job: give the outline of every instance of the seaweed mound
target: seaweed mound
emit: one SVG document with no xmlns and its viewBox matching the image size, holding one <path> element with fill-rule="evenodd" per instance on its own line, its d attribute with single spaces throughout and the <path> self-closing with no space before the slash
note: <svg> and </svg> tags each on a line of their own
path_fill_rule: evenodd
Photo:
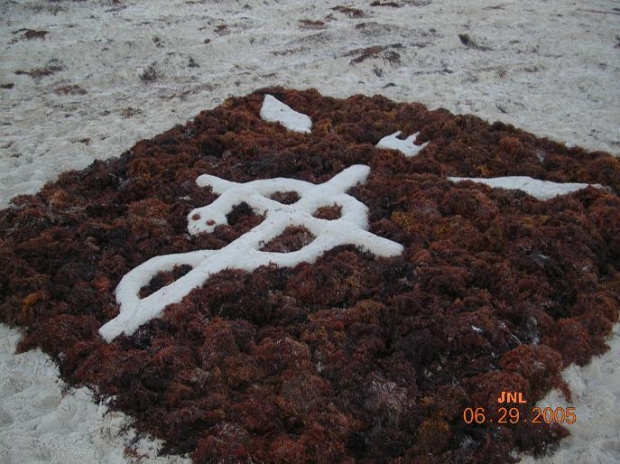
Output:
<svg viewBox="0 0 620 464">
<path fill-rule="evenodd" d="M 567 147 L 499 123 L 490 125 L 473 116 L 456 116 L 444 110 L 430 111 L 420 104 L 399 104 L 381 97 L 354 96 L 344 100 L 322 97 L 318 92 L 268 88 L 242 98 L 232 98 L 214 110 L 202 112 L 193 121 L 138 144 L 118 158 L 95 162 L 85 170 L 68 172 L 33 196 L 18 196 L 0 215 L 0 321 L 25 329 L 20 351 L 39 347 L 55 358 L 67 383 L 87 386 L 135 419 L 136 428 L 166 440 L 165 453 L 190 453 L 195 462 L 395 462 L 446 463 L 510 462 L 513 450 L 543 453 L 570 432 L 570 424 L 533 423 L 532 405 L 552 387 L 564 388 L 559 372 L 572 362 L 582 365 L 606 350 L 605 337 L 618 319 L 620 280 L 620 163 L 609 154 Z M 106 343 L 97 330 L 119 313 L 113 290 L 126 273 L 154 256 L 224 247 L 264 220 L 243 202 L 211 233 L 187 236 L 187 214 L 218 198 L 209 188 L 198 188 L 194 179 L 206 173 L 239 183 L 282 176 L 321 184 L 355 163 L 371 166 L 368 182 L 347 191 L 369 208 L 369 232 L 404 245 L 402 255 L 383 259 L 349 245 L 333 248 L 316 261 L 287 268 L 263 266 L 250 273 L 235 269 L 223 270 L 132 334 Z M 541 180 L 603 184 L 607 189 L 588 188 L 544 202 L 517 190 L 496 189 L 475 182 L 450 183 L 448 177 L 528 176 Z M 294 132 L 259 117 L 266 93 L 313 119 L 311 133 Z M 398 132 L 417 135 L 417 143 L 428 143 L 415 158 L 375 146 L 384 136 Z M 501 425 L 497 398 L 502 391 L 520 392 L 528 404 L 517 404 L 522 420 Z M 289 230 L 264 246 L 271 251 L 296 249 L 308 243 L 308 230 Z M 189 272 L 186 265 L 157 275 L 140 292 L 143 298 Z M 465 421 L 466 408 L 485 408 L 485 421 Z M 326 206 L 316 217 L 338 218 L 339 208 Z M 277 193 L 282 202 L 295 202 L 288 191 Z"/>
</svg>

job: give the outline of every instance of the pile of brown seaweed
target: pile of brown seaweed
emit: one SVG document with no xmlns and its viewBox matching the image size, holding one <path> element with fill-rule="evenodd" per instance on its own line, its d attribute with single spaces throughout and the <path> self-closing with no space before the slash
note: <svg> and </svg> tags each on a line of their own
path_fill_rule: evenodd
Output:
<svg viewBox="0 0 620 464">
<path fill-rule="evenodd" d="M 525 423 L 497 425 L 497 397 L 501 391 L 520 391 L 529 403 L 520 406 L 523 419 L 531 417 L 531 406 L 554 386 L 565 388 L 558 373 L 570 363 L 584 364 L 606 349 L 604 339 L 618 318 L 620 282 L 620 164 L 613 156 L 566 147 L 498 123 L 490 125 L 473 116 L 455 116 L 444 110 L 430 111 L 420 104 L 398 104 L 381 97 L 324 98 L 314 90 L 300 92 L 271 87 L 243 98 L 234 98 L 151 140 L 141 141 L 120 157 L 94 163 L 83 171 L 65 173 L 35 196 L 19 196 L 0 215 L 0 321 L 24 328 L 21 351 L 40 347 L 54 358 L 69 385 L 89 385 L 103 398 L 113 397 L 112 406 L 135 417 L 135 426 L 166 440 L 166 453 L 190 453 L 196 462 L 381 462 L 458 463 L 509 462 L 511 449 L 542 453 L 570 431 L 570 426 Z M 293 268 L 262 267 L 251 274 L 233 269 L 220 273 L 131 336 L 121 336 L 108 345 L 99 337 L 98 328 L 118 313 L 113 290 L 123 275 L 152 256 L 223 247 L 262 220 L 242 203 L 213 234 L 187 236 L 187 213 L 216 199 L 210 190 L 197 187 L 194 179 L 206 173 L 241 182 L 262 178 L 287 177 L 322 183 L 353 163 L 371 166 L 369 182 L 349 192 L 370 207 L 370 231 L 406 246 L 399 258 L 380 259 L 347 246 L 333 249 L 312 265 L 303 263 Z M 522 193 L 445 180 L 447 176 L 490 177 L 523 174 L 544 180 L 601 183 L 609 190 L 589 188 L 545 202 Z M 312 134 L 299 134 L 260 119 L 259 111 L 266 92 L 313 119 Z M 429 144 L 415 159 L 373 146 L 384 136 L 399 130 Z M 157 276 L 142 293 L 146 295 L 188 271 L 182 268 Z M 290 229 L 272 251 L 301 246 L 309 240 Z M 462 412 L 469 407 L 486 407 L 487 421 L 466 425 Z M 339 211 L 325 211 L 327 217 L 337 217 Z"/>
</svg>

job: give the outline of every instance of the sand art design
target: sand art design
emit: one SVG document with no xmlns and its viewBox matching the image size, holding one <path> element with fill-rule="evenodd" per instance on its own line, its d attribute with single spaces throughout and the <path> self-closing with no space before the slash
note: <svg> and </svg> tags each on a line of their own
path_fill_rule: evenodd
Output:
<svg viewBox="0 0 620 464">
<path fill-rule="evenodd" d="M 196 180 L 200 187 L 211 187 L 220 197 L 210 205 L 192 210 L 188 216 L 188 231 L 192 234 L 211 232 L 219 225 L 227 223 L 226 215 L 235 205 L 244 202 L 266 217 L 261 224 L 220 250 L 205 250 L 175 255 L 158 256 L 135 268 L 122 279 L 116 290 L 117 299 L 121 305 L 119 316 L 102 326 L 99 332 L 109 342 L 121 333 L 131 335 L 139 326 L 156 317 L 170 304 L 180 302 L 192 289 L 202 286 L 210 276 L 225 269 L 240 269 L 253 272 L 257 267 L 272 264 L 289 267 L 304 262 L 313 262 L 326 251 L 340 245 L 353 244 L 378 256 L 390 257 L 400 254 L 403 249 L 402 245 L 367 232 L 367 206 L 344 192 L 349 188 L 365 182 L 370 170 L 367 166 L 357 165 L 348 168 L 323 184 L 316 185 L 299 180 L 282 178 L 260 180 L 243 183 L 230 182 L 211 175 L 202 175 Z M 288 253 L 262 252 L 260 247 L 293 226 L 305 226 L 316 238 L 302 249 Z M 159 272 L 168 271 L 180 265 L 188 265 L 194 268 L 189 273 L 145 298 L 140 299 L 139 292 Z M 312 215 L 320 208 L 333 205 L 341 208 L 341 217 L 333 220 L 317 218 Z M 283 204 L 269 197 L 274 194 L 285 191 L 298 193 L 300 199 L 292 205 Z"/>
<path fill-rule="evenodd" d="M 167 305 L 180 302 L 193 289 L 202 286 L 210 276 L 225 269 L 240 269 L 250 272 L 261 266 L 271 264 L 290 267 L 305 261 L 311 263 L 326 251 L 340 245 L 353 244 L 378 256 L 393 256 L 402 252 L 403 246 L 367 232 L 367 209 L 361 202 L 343 192 L 349 188 L 366 181 L 370 167 L 358 165 L 348 168 L 323 184 L 315 185 L 299 180 L 282 178 L 258 180 L 245 183 L 232 182 L 210 175 L 202 175 L 195 182 L 201 187 L 211 187 L 212 191 L 221 196 L 210 205 L 192 210 L 188 216 L 188 230 L 190 234 L 213 232 L 218 225 L 227 224 L 226 216 L 235 205 L 245 202 L 255 211 L 265 216 L 265 221 L 221 250 L 204 250 L 187 253 L 154 257 L 131 271 L 120 282 L 116 290 L 117 300 L 120 304 L 120 314 L 100 328 L 99 332 L 108 342 L 122 333 L 130 335 L 141 325 L 160 315 Z M 582 183 L 557 183 L 521 176 L 489 179 L 449 177 L 452 182 L 472 181 L 495 187 L 521 190 L 542 200 L 583 189 L 591 185 Z M 294 110 L 267 93 L 259 114 L 266 122 L 277 122 L 293 132 L 311 133 L 312 122 L 310 117 Z M 305 226 L 317 238 L 300 250 L 286 253 L 262 252 L 259 247 L 281 234 L 286 227 Z M 407 157 L 415 156 L 430 143 L 414 144 L 420 132 L 400 140 L 401 130 L 382 138 L 376 145 L 377 148 L 398 150 Z M 157 273 L 169 271 L 181 265 L 191 266 L 192 271 L 143 299 L 139 297 L 140 289 L 146 286 Z M 315 211 L 332 203 L 343 210 L 341 217 L 335 220 L 320 219 L 312 216 Z M 269 197 L 279 192 L 294 192 L 301 198 L 292 205 L 283 204 Z"/>
</svg>

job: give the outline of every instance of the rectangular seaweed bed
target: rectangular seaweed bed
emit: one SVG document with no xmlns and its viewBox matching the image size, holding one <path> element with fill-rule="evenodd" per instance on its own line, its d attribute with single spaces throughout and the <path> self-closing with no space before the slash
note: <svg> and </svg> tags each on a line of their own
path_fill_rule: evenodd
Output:
<svg viewBox="0 0 620 464">
<path fill-rule="evenodd" d="M 570 394 L 559 375 L 571 362 L 582 365 L 606 350 L 605 338 L 618 318 L 620 279 L 620 163 L 610 155 L 566 147 L 499 123 L 490 125 L 473 116 L 456 116 L 444 110 L 430 111 L 420 104 L 398 104 L 381 97 L 354 96 L 344 100 L 322 97 L 318 92 L 269 88 L 242 98 L 232 98 L 214 110 L 202 112 L 193 121 L 138 144 L 118 158 L 95 162 L 85 170 L 68 172 L 33 196 L 18 196 L 0 215 L 0 321 L 24 328 L 20 351 L 39 347 L 54 358 L 69 386 L 90 386 L 100 398 L 112 398 L 111 406 L 132 416 L 138 429 L 165 440 L 164 453 L 190 453 L 195 462 L 362 462 L 475 463 L 515 461 L 510 451 L 546 452 L 571 430 L 569 425 L 531 423 L 533 404 L 554 386 Z M 284 177 L 321 184 L 355 163 L 371 166 L 368 181 L 347 191 L 368 207 L 369 232 L 404 245 L 401 256 L 381 258 L 347 244 L 324 253 L 314 264 L 301 263 L 293 267 L 263 266 L 252 272 L 230 269 L 221 272 L 133 333 L 106 343 L 97 330 L 119 313 L 114 290 L 123 275 L 154 256 L 222 248 L 262 221 L 262 216 L 242 202 L 228 215 L 228 222 L 211 233 L 187 235 L 187 214 L 217 198 L 210 188 L 199 188 L 194 181 L 203 173 L 238 182 Z M 448 180 L 448 176 L 493 177 L 518 175 L 557 182 L 599 183 L 607 188 L 590 187 L 543 202 L 522 192 Z M 266 93 L 312 118 L 312 132 L 298 133 L 261 119 L 260 110 Z M 408 158 L 398 151 L 374 147 L 381 138 L 394 132 L 419 133 L 417 143 L 429 142 L 417 156 Z M 502 391 L 521 392 L 527 403 L 517 405 L 521 420 L 516 424 L 499 425 L 497 398 Z M 266 247 L 275 252 L 302 247 L 312 238 L 301 228 L 292 229 Z M 156 275 L 141 293 L 143 297 L 183 276 L 188 267 Z M 464 410 L 479 407 L 487 411 L 483 423 L 465 423 Z M 340 214 L 334 207 L 320 212 L 327 220 Z M 294 203 L 288 192 L 280 192 L 279 202 Z"/>
</svg>

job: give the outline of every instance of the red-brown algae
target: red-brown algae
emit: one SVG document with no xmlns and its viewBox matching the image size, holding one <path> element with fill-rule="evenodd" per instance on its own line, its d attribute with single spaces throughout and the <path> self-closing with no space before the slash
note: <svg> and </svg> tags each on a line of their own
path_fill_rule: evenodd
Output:
<svg viewBox="0 0 620 464">
<path fill-rule="evenodd" d="M 322 97 L 314 89 L 302 92 L 272 88 L 234 99 L 150 140 L 143 140 L 118 158 L 95 162 L 85 170 L 66 172 L 35 195 L 20 195 L 0 215 L 0 321 L 25 328 L 20 350 L 38 347 L 53 356 L 69 385 L 90 385 L 101 398 L 115 397 L 112 405 L 132 416 L 138 429 L 166 440 L 165 453 L 190 453 L 195 461 L 332 462 L 508 462 L 511 450 L 541 452 L 566 434 L 570 427 L 522 423 L 503 428 L 494 424 L 466 425 L 461 412 L 469 406 L 492 407 L 499 390 L 524 391 L 530 406 L 553 387 L 565 388 L 559 374 L 570 363 L 584 364 L 606 349 L 605 338 L 618 318 L 620 282 L 620 164 L 611 155 L 563 146 L 500 123 L 490 125 L 473 116 L 455 116 L 444 110 L 429 111 L 421 104 L 399 104 L 380 97 L 353 96 L 344 100 Z M 218 196 L 193 182 L 206 173 L 237 182 L 285 177 L 321 184 L 354 163 L 371 166 L 369 181 L 348 191 L 369 208 L 369 231 L 406 246 L 400 257 L 379 258 L 349 245 L 332 249 L 312 263 L 289 268 L 263 266 L 252 272 L 224 270 L 132 334 L 105 344 L 97 329 L 119 313 L 113 290 L 125 273 L 154 256 L 224 247 L 263 219 L 242 206 L 228 226 L 219 226 L 213 233 L 187 237 L 187 216 L 193 209 L 213 202 Z M 490 177 L 520 175 L 558 182 L 601 183 L 611 191 L 589 188 L 544 202 L 520 192 L 449 182 L 447 176 Z M 267 93 L 313 119 L 312 134 L 299 134 L 262 120 L 258 112 Z M 429 144 L 414 158 L 373 147 L 382 137 L 400 130 Z M 178 269 L 156 278 L 144 292 L 150 293 L 188 270 Z M 329 219 L 337 214 L 328 203 L 319 215 Z M 290 236 L 271 245 L 285 249 Z"/>
</svg>

